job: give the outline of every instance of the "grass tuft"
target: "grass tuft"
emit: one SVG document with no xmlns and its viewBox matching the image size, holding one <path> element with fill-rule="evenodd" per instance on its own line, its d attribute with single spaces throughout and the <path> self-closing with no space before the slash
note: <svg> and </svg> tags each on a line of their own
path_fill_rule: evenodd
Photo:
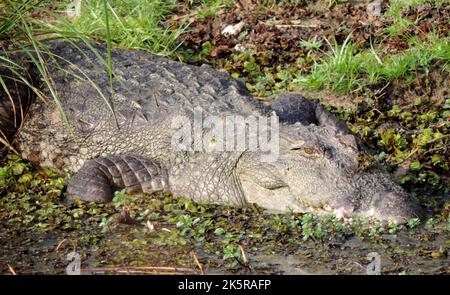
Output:
<svg viewBox="0 0 450 295">
<path fill-rule="evenodd" d="M 74 27 L 81 33 L 85 35 L 90 36 L 97 40 L 108 40 L 123 47 L 145 50 L 157 54 L 166 56 L 173 54 L 180 44 L 177 39 L 184 31 L 185 27 L 175 28 L 163 26 L 165 18 L 174 6 L 173 2 L 161 0 L 148 1 L 132 0 L 127 1 L 111 0 L 94 0 L 82 2 L 81 15 L 73 20 Z M 106 16 L 110 14 L 110 18 Z"/>
<path fill-rule="evenodd" d="M 381 57 L 372 46 L 371 51 L 365 51 L 357 52 L 354 45 L 350 41 L 349 36 L 342 45 L 328 43 L 330 48 L 330 52 L 325 54 L 320 63 L 315 63 L 311 72 L 309 75 L 298 78 L 296 82 L 303 88 L 316 89 L 330 88 L 334 91 L 347 93 L 360 90 L 367 86 L 381 82 L 386 83 L 395 79 L 400 78 L 407 80 L 412 78 L 417 71 L 427 71 L 436 62 L 444 64 L 447 69 L 450 61 L 450 41 L 440 38 L 435 34 L 429 34 L 427 43 L 423 43 L 417 37 L 412 37 L 408 40 L 410 48 L 399 54 L 391 54 Z"/>
</svg>

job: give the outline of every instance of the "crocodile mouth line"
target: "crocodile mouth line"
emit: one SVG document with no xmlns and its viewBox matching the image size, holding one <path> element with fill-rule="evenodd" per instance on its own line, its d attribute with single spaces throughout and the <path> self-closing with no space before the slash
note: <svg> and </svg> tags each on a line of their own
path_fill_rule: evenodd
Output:
<svg viewBox="0 0 450 295">
<path fill-rule="evenodd" d="M 350 222 L 353 220 L 352 215 L 353 217 L 353 213 L 343 207 L 339 207 L 335 208 L 327 204 L 320 207 L 317 207 L 309 206 L 305 209 L 309 212 L 314 213 L 321 215 L 331 214 L 335 216 L 337 220 L 343 221 L 346 222 Z"/>
</svg>

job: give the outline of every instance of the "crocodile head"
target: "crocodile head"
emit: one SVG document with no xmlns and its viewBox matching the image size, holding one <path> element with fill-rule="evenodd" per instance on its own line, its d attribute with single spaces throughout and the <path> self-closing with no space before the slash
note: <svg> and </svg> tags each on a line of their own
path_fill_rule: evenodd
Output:
<svg viewBox="0 0 450 295">
<path fill-rule="evenodd" d="M 348 218 L 356 215 L 384 220 L 401 222 L 416 217 L 420 210 L 410 199 L 406 192 L 397 184 L 393 181 L 391 176 L 381 168 L 367 154 L 358 142 L 356 137 L 349 132 L 344 132 L 335 126 L 322 126 L 314 124 L 305 125 L 299 124 L 283 126 L 280 132 L 280 148 L 279 155 L 274 162 L 260 162 L 258 153 L 249 153 L 243 156 L 238 164 L 238 172 L 245 197 L 248 202 L 253 202 L 273 211 L 291 209 L 299 212 L 322 211 L 323 209 Z"/>
</svg>

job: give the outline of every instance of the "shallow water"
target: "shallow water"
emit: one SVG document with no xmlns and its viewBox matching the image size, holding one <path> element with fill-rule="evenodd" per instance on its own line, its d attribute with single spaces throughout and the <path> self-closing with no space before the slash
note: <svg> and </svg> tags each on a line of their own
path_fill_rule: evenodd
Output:
<svg viewBox="0 0 450 295">
<path fill-rule="evenodd" d="M 330 241 L 322 244 L 311 240 L 305 241 L 294 247 L 286 245 L 272 249 L 263 246 L 255 251 L 249 249 L 246 254 L 248 264 L 231 269 L 222 261 L 222 253 L 207 252 L 201 243 L 188 242 L 185 246 L 150 244 L 147 238 L 149 234 L 142 231 L 142 226 L 120 226 L 102 237 L 100 242 L 86 243 L 75 250 L 82 256 L 82 269 L 109 267 L 142 267 L 146 266 L 163 267 L 181 267 L 199 270 L 191 252 L 195 253 L 207 274 L 241 273 L 246 274 L 367 274 L 370 261 L 367 254 L 374 252 L 380 255 L 380 270 L 382 274 L 450 274 L 450 261 L 446 253 L 450 243 L 448 233 L 434 234 L 421 233 L 428 238 L 421 242 L 404 233 L 393 235 L 382 235 L 379 242 L 369 241 L 363 238 L 354 236 L 342 241 Z M 0 262 L 4 273 L 8 273 L 7 263 L 18 273 L 27 274 L 64 274 L 69 261 L 66 261 L 67 254 L 73 251 L 70 241 L 66 243 L 56 250 L 58 245 L 66 236 L 76 240 L 77 234 L 68 234 L 62 231 L 54 231 L 45 233 L 27 232 L 10 232 L 3 226 L 0 232 Z"/>
</svg>

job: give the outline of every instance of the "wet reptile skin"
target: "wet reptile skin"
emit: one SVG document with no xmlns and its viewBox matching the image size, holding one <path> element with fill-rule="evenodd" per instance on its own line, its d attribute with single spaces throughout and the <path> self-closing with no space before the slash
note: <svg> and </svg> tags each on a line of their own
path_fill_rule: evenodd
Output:
<svg viewBox="0 0 450 295">
<path fill-rule="evenodd" d="M 232 79 L 228 74 L 207 66 L 195 67 L 143 52 L 114 49 L 112 55 L 114 74 L 114 100 L 115 118 L 105 102 L 110 96 L 108 74 L 104 65 L 85 44 L 54 41 L 47 43 L 52 54 L 44 54 L 55 89 L 61 100 L 70 128 L 65 127 L 63 118 L 53 103 L 36 102 L 32 105 L 23 127 L 16 137 L 16 145 L 23 157 L 40 165 L 77 171 L 68 188 L 68 198 L 104 202 L 112 200 L 113 190 L 124 188 L 130 193 L 152 193 L 158 191 L 167 191 L 203 202 L 221 203 L 226 202 L 242 206 L 254 202 L 272 211 L 307 211 L 319 208 L 340 208 L 349 216 L 356 214 L 391 220 L 403 220 L 417 216 L 419 210 L 406 193 L 375 163 L 362 167 L 360 160 L 362 156 L 367 157 L 357 138 L 350 133 L 345 126 L 319 104 L 308 100 L 297 94 L 289 94 L 268 105 L 260 103 L 250 95 L 242 82 Z M 193 108 L 200 106 L 205 114 L 223 116 L 230 114 L 268 116 L 274 111 L 280 118 L 280 147 L 278 160 L 270 163 L 260 162 L 261 151 L 228 152 L 176 151 L 171 148 L 171 140 L 177 130 L 172 125 L 174 117 L 182 115 L 192 118 Z M 105 46 L 93 44 L 97 51 L 106 60 Z M 202 132 L 208 134 L 206 127 Z"/>
</svg>

